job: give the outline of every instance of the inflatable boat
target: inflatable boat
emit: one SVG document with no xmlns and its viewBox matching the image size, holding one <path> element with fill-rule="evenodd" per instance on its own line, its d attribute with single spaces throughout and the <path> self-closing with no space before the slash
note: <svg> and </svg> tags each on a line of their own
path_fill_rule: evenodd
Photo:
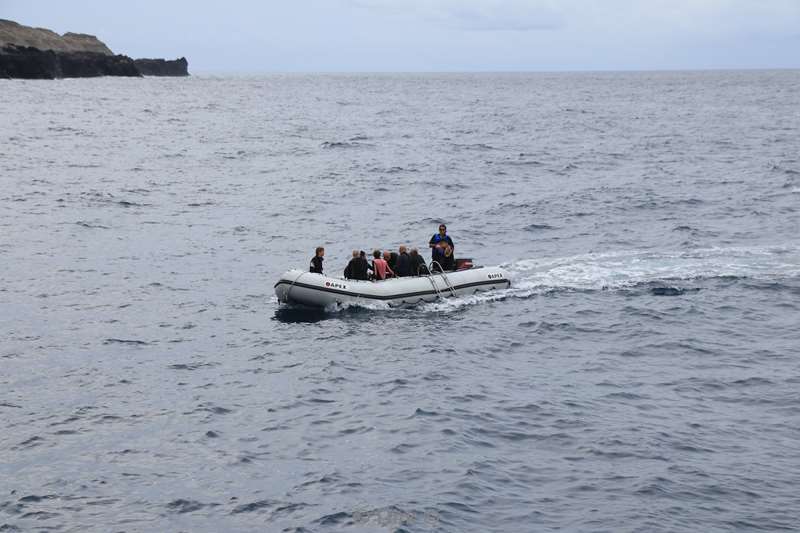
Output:
<svg viewBox="0 0 800 533">
<path fill-rule="evenodd" d="M 430 302 L 441 298 L 463 296 L 486 291 L 510 288 L 510 279 L 505 271 L 497 267 L 475 267 L 470 269 L 436 273 L 422 276 L 393 278 L 380 281 L 370 281 L 348 280 L 300 270 L 291 270 L 283 274 L 275 286 L 278 301 L 316 307 L 324 307 L 335 304 L 351 303 L 384 302 L 392 306 L 416 304 L 422 302 Z"/>
</svg>

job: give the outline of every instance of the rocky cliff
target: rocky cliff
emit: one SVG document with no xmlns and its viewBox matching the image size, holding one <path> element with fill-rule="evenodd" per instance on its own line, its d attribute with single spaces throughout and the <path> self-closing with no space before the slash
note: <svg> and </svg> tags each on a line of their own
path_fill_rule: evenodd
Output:
<svg viewBox="0 0 800 533">
<path fill-rule="evenodd" d="M 130 57 L 119 55 L 108 55 L 91 52 L 56 52 L 52 50 L 41 50 L 36 48 L 8 45 L 0 50 L 0 78 L 47 79 L 85 77 L 110 76 L 121 76 L 140 77 L 141 75 L 134 62 Z"/>
<path fill-rule="evenodd" d="M 188 76 L 188 63 L 185 58 L 169 61 L 161 59 L 150 59 L 134 60 L 124 55 L 116 55 L 101 41 L 92 35 L 73 33 L 58 34 L 48 29 L 24 26 L 12 21 L 0 19 L 0 78 L 52 79 L 74 77 L 155 75 L 156 76 Z"/>
<path fill-rule="evenodd" d="M 188 76 L 188 62 L 184 56 L 176 60 L 154 59 L 136 59 L 134 62 L 140 73 L 146 76 Z"/>
</svg>

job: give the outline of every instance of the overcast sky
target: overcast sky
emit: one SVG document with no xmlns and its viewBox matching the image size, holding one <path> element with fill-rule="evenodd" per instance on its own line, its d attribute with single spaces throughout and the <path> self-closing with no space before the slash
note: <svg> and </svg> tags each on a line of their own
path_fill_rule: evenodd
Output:
<svg viewBox="0 0 800 533">
<path fill-rule="evenodd" d="M 800 0 L 289 0 L 279 1 L 229 0 L 222 2 L 174 0 L 116 2 L 108 0 L 0 0 L 0 16 L 28 25 L 46 27 L 61 33 L 68 31 L 95 34 L 116 52 L 136 57 L 188 57 L 192 73 L 315 71 L 509 71 L 749 68 L 800 68 Z"/>
</svg>

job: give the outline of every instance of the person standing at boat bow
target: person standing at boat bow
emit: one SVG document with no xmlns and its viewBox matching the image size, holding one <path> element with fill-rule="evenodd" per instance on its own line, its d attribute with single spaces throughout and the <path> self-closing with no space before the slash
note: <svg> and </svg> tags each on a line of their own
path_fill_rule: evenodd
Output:
<svg viewBox="0 0 800 533">
<path fill-rule="evenodd" d="M 436 260 L 437 255 L 437 251 L 436 249 L 439 243 L 443 241 L 449 244 L 450 248 L 454 251 L 454 245 L 453 241 L 450 237 L 446 232 L 447 229 L 445 224 L 440 224 L 438 233 L 433 235 L 429 242 L 432 254 L 432 260 Z"/>
<path fill-rule="evenodd" d="M 323 265 L 324 247 L 317 247 L 315 252 L 315 256 L 311 259 L 310 264 L 310 272 L 314 273 L 323 274 Z"/>
</svg>

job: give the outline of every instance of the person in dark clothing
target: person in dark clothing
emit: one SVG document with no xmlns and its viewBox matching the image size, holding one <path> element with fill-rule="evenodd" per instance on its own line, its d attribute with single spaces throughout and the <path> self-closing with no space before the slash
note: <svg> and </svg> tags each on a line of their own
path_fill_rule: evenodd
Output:
<svg viewBox="0 0 800 533">
<path fill-rule="evenodd" d="M 453 249 L 447 242 L 443 241 L 442 243 L 443 255 L 441 263 L 442 268 L 446 271 L 452 271 L 456 269 L 456 263 L 455 258 L 453 253 Z"/>
<path fill-rule="evenodd" d="M 353 273 L 352 273 L 354 261 L 359 257 L 358 250 L 353 250 L 351 259 L 346 266 L 343 274 L 345 279 L 353 279 Z"/>
<path fill-rule="evenodd" d="M 419 253 L 417 248 L 413 248 L 410 252 L 411 273 L 414 276 L 428 275 L 430 273 L 423 257 Z"/>
<path fill-rule="evenodd" d="M 324 247 L 317 247 L 315 252 L 315 256 L 311 259 L 310 266 L 310 272 L 314 273 L 323 274 L 323 265 Z"/>
<path fill-rule="evenodd" d="M 365 281 L 369 280 L 369 273 L 368 271 L 370 267 L 369 263 L 365 257 L 361 256 L 358 259 L 357 267 L 354 270 L 354 279 L 359 280 Z"/>
<path fill-rule="evenodd" d="M 390 269 L 394 271 L 397 263 L 398 255 L 396 252 L 389 252 L 388 258 L 384 253 L 384 258 L 387 262 Z"/>
<path fill-rule="evenodd" d="M 404 246 L 399 246 L 399 253 L 393 269 L 397 276 L 398 277 L 404 277 L 411 276 L 412 272 L 411 265 L 411 261 L 410 257 L 407 252 L 407 248 Z"/>
<path fill-rule="evenodd" d="M 440 224 L 439 228 L 439 232 L 432 237 L 429 242 L 429 245 L 432 250 L 432 259 L 436 261 L 435 257 L 437 253 L 436 248 L 439 242 L 446 242 L 454 250 L 454 244 L 451 238 L 447 235 L 446 230 L 447 229 L 445 224 Z"/>
<path fill-rule="evenodd" d="M 354 250 L 352 254 L 352 258 L 345 269 L 344 276 L 346 279 L 361 280 L 369 280 L 368 271 L 369 265 L 365 257 L 362 257 L 358 251 Z"/>
</svg>

